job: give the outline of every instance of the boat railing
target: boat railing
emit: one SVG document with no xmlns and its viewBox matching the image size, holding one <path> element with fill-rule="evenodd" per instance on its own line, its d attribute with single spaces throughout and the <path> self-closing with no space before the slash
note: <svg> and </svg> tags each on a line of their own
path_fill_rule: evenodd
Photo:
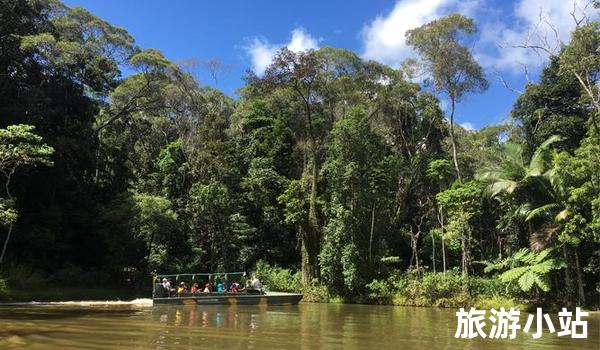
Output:
<svg viewBox="0 0 600 350">
<path fill-rule="evenodd" d="M 168 274 L 153 275 L 153 290 L 152 294 L 153 298 L 174 298 L 197 297 L 222 296 L 249 295 L 262 294 L 262 290 L 247 289 L 243 288 L 245 280 L 249 276 L 244 272 L 218 272 L 214 273 L 190 273 Z M 213 284 L 219 282 L 237 282 L 240 286 L 242 290 L 235 292 L 226 291 L 222 292 L 213 291 Z M 180 282 L 185 282 L 187 287 L 191 287 L 194 283 L 200 284 L 198 292 L 192 294 L 189 290 L 183 293 L 177 293 L 176 290 Z M 175 283 L 171 286 L 171 290 L 165 290 L 161 282 L 165 278 Z M 205 283 L 209 283 L 212 291 L 208 292 L 199 291 L 204 288 Z"/>
</svg>

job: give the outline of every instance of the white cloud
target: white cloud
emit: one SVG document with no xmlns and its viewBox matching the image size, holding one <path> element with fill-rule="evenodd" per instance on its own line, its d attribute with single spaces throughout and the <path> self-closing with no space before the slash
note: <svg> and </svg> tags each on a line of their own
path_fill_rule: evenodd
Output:
<svg viewBox="0 0 600 350">
<path fill-rule="evenodd" d="M 363 27 L 361 34 L 364 48 L 363 57 L 367 59 L 372 59 L 396 67 L 405 59 L 413 55 L 412 49 L 405 43 L 405 33 L 409 30 L 415 28 L 452 12 L 458 12 L 468 16 L 474 16 L 482 0 L 399 0 L 390 13 L 376 17 L 372 22 Z"/>
<path fill-rule="evenodd" d="M 405 44 L 405 33 L 409 30 L 420 26 L 442 16 L 455 12 L 474 18 L 480 30 L 478 39 L 473 49 L 475 57 L 486 68 L 493 68 L 503 71 L 522 72 L 522 66 L 527 65 L 532 70 L 538 68 L 547 60 L 546 56 L 529 49 L 514 47 L 525 43 L 540 44 L 540 41 L 547 40 L 544 44 L 558 50 L 559 46 L 556 37 L 563 42 L 569 42 L 571 31 L 576 27 L 571 12 L 579 19 L 585 13 L 592 18 L 598 18 L 598 13 L 591 7 L 591 0 L 516 0 L 507 14 L 500 8 L 494 6 L 487 0 L 398 0 L 390 12 L 379 16 L 363 27 L 361 33 L 363 45 L 363 58 L 372 59 L 396 67 L 405 59 L 414 55 L 412 49 Z"/>
<path fill-rule="evenodd" d="M 263 73 L 265 69 L 270 63 L 275 53 L 276 53 L 277 47 L 271 44 L 263 38 L 254 38 L 251 44 L 244 48 L 250 57 L 252 61 L 252 67 L 254 72 L 259 75 Z"/>
<path fill-rule="evenodd" d="M 405 38 L 406 31 L 419 26 L 432 20 L 442 15 L 441 10 L 442 6 L 447 4 L 450 0 L 433 0 L 429 1 L 407 0 L 403 0 L 397 2 L 392 11 L 388 14 L 384 16 L 379 16 L 372 22 L 363 28 L 362 33 L 364 48 L 363 56 L 368 59 L 376 60 L 391 65 L 396 66 L 404 59 L 412 54 L 411 49 L 406 45 Z"/>
<path fill-rule="evenodd" d="M 291 33 L 290 41 L 284 44 L 273 44 L 264 38 L 255 37 L 250 44 L 245 47 L 246 53 L 250 56 L 252 63 L 252 68 L 255 73 L 259 75 L 263 74 L 266 68 L 272 61 L 273 57 L 280 48 L 285 47 L 292 51 L 297 52 L 304 51 L 310 49 L 315 49 L 319 47 L 319 40 L 309 34 L 302 28 L 296 28 Z"/>
<path fill-rule="evenodd" d="M 537 45 L 545 47 L 556 53 L 559 51 L 561 44 L 569 41 L 571 32 L 575 27 L 575 22 L 571 14 L 580 19 L 585 12 L 590 16 L 596 16 L 588 0 L 519 0 L 513 7 L 513 17 L 510 26 L 503 22 L 497 21 L 486 21 L 481 26 L 481 34 L 476 56 L 485 67 L 493 67 L 499 70 L 514 72 L 522 72 L 523 64 L 532 68 L 538 68 L 547 61 L 548 57 L 545 53 L 514 46 L 525 45 Z"/>
<path fill-rule="evenodd" d="M 290 50 L 296 52 L 304 51 L 310 49 L 314 49 L 318 48 L 318 44 L 319 40 L 313 37 L 309 34 L 302 28 L 297 28 L 292 31 L 291 41 L 285 45 Z"/>
<path fill-rule="evenodd" d="M 474 131 L 476 129 L 472 123 L 468 122 L 464 122 L 459 124 L 462 128 L 468 131 Z"/>
</svg>

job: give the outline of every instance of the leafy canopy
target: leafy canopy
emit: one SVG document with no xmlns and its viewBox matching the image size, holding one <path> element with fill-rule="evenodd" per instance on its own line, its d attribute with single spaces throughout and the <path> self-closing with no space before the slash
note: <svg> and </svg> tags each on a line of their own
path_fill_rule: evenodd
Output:
<svg viewBox="0 0 600 350">
<path fill-rule="evenodd" d="M 460 42 L 467 35 L 475 33 L 477 29 L 473 20 L 459 14 L 452 14 L 433 21 L 418 28 L 410 30 L 406 33 L 407 43 L 415 49 L 422 58 L 431 75 L 432 82 L 437 89 L 446 93 L 454 101 L 458 102 L 465 93 L 482 91 L 487 89 L 488 83 L 484 76 L 482 68 L 475 60 L 466 46 Z"/>
<path fill-rule="evenodd" d="M 42 137 L 33 132 L 35 127 L 31 125 L 20 124 L 18 125 L 10 125 L 4 129 L 0 129 L 0 171 L 8 177 L 14 173 L 17 168 L 25 166 L 45 165 L 50 166 L 54 163 L 49 159 L 55 149 L 43 143 Z"/>
</svg>

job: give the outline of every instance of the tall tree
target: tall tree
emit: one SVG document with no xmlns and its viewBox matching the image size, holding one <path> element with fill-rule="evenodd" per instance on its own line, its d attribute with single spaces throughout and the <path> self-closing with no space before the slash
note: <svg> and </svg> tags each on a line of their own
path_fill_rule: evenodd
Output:
<svg viewBox="0 0 600 350">
<path fill-rule="evenodd" d="M 600 22 L 594 21 L 578 28 L 573 32 L 571 42 L 568 44 L 560 55 L 560 69 L 563 74 L 573 75 L 580 84 L 594 110 L 591 114 L 590 118 L 597 137 L 600 143 L 600 89 L 597 84 L 600 80 Z"/>
<path fill-rule="evenodd" d="M 304 153 L 307 160 L 304 166 L 303 177 L 308 180 L 309 186 L 308 213 L 305 223 L 300 226 L 303 256 L 302 261 L 303 281 L 306 285 L 319 275 L 318 256 L 320 250 L 321 230 L 317 204 L 320 161 L 318 145 L 320 132 L 316 124 L 318 116 L 315 105 L 318 103 L 316 89 L 318 75 L 323 63 L 313 50 L 296 53 L 284 47 L 274 58 L 272 64 L 266 69 L 264 77 L 260 79 L 252 77 L 248 80 L 256 85 L 261 85 L 271 89 L 281 87 L 286 87 L 294 91 L 302 106 L 305 130 Z"/>
<path fill-rule="evenodd" d="M 17 218 L 17 214 L 14 208 L 14 198 L 11 192 L 11 180 L 16 171 L 24 167 L 42 165 L 51 166 L 52 162 L 50 158 L 54 151 L 53 148 L 43 143 L 42 138 L 33 132 L 34 127 L 30 125 L 24 125 L 11 125 L 4 129 L 0 129 L 0 172 L 4 177 L 4 187 L 6 199 L 1 201 L 2 211 L 0 215 L 4 224 L 8 226 L 6 236 L 0 254 L 0 265 L 2 262 Z"/>
<path fill-rule="evenodd" d="M 329 220 L 324 230 L 325 234 L 320 263 L 322 268 L 323 278 L 332 291 L 345 294 L 354 294 L 361 291 L 364 285 L 373 278 L 374 261 L 378 261 L 385 236 L 380 232 L 389 220 L 390 204 L 393 199 L 397 161 L 393 162 L 394 156 L 389 153 L 382 136 L 375 133 L 365 112 L 359 109 L 353 109 L 347 116 L 337 121 L 332 131 L 331 140 L 327 159 L 322 169 L 329 185 L 326 196 L 328 204 L 326 214 Z"/>
<path fill-rule="evenodd" d="M 526 146 L 526 153 L 531 154 L 545 141 L 553 135 L 558 135 L 563 138 L 556 146 L 562 149 L 572 152 L 578 147 L 587 130 L 586 123 L 589 118 L 589 105 L 582 100 L 582 88 L 574 76 L 570 74 L 562 74 L 559 58 L 553 58 L 543 70 L 539 82 L 528 84 L 523 94 L 518 97 L 511 112 L 511 116 L 520 124 Z"/>
<path fill-rule="evenodd" d="M 484 91 L 489 87 L 481 66 L 475 61 L 468 48 L 460 42 L 465 36 L 476 32 L 476 27 L 473 20 L 459 14 L 452 14 L 433 21 L 418 28 L 410 30 L 406 33 L 407 43 L 415 49 L 425 64 L 436 89 L 446 94 L 451 103 L 450 118 L 450 135 L 453 159 L 457 177 L 462 182 L 457 156 L 457 149 L 454 131 L 454 122 L 455 106 L 467 93 Z"/>
</svg>

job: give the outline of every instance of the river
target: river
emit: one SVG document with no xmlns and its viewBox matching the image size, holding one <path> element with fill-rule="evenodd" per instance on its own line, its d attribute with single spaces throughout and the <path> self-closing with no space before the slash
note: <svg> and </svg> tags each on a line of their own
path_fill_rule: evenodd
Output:
<svg viewBox="0 0 600 350">
<path fill-rule="evenodd" d="M 457 320 L 453 309 L 415 308 L 384 306 L 322 304 L 307 303 L 294 306 L 267 307 L 251 306 L 152 306 L 151 301 L 143 300 L 129 303 L 81 303 L 31 304 L 0 306 L 0 349 L 138 349 L 206 349 L 210 348 L 231 349 L 375 349 L 509 349 L 600 349 L 600 315 L 596 313 L 588 316 L 588 339 L 575 339 L 559 337 L 545 330 L 541 339 L 533 340 L 529 334 L 518 333 L 517 339 L 454 339 Z M 522 324 L 526 315 L 521 315 Z M 558 329 L 558 319 L 554 324 Z"/>
</svg>

